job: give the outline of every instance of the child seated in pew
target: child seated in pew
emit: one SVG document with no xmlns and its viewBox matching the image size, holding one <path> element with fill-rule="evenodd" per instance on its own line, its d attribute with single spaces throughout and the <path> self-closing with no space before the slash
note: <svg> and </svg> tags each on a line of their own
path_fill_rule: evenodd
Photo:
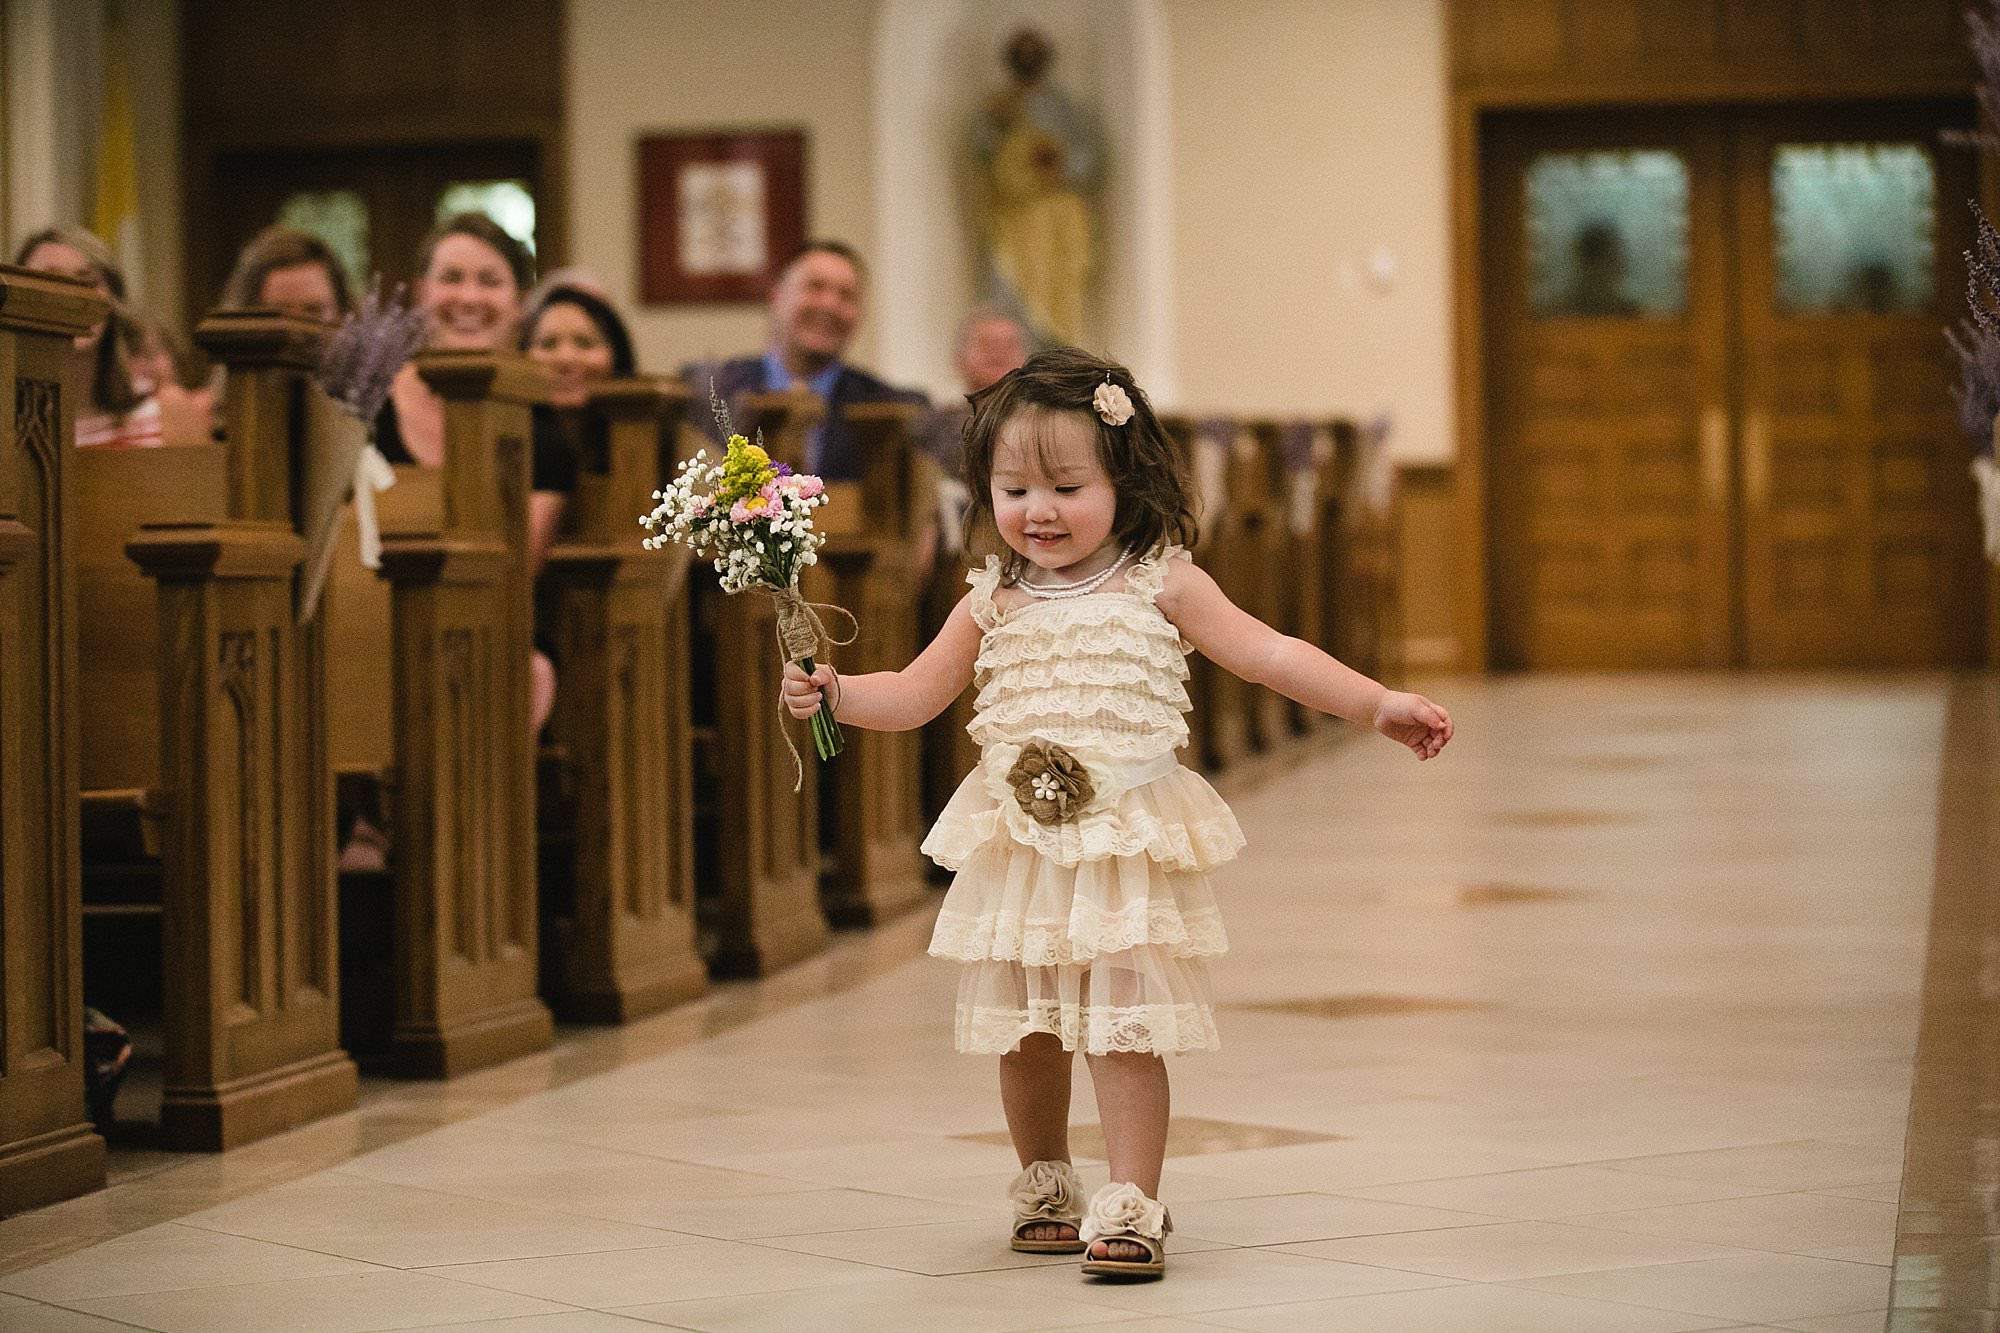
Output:
<svg viewBox="0 0 2000 1333">
<path fill-rule="evenodd" d="M 782 695 L 792 717 L 809 718 L 826 695 L 841 723 L 894 731 L 923 726 L 972 682 L 980 687 L 971 732 L 983 754 L 922 845 L 926 854 L 957 873 L 938 918 L 929 952 L 961 962 L 955 1038 L 961 1052 L 999 1054 L 1002 1105 L 1023 1171 L 1012 1187 L 1012 1249 L 1085 1255 L 1083 1273 L 1123 1279 L 1161 1276 L 1170 1217 L 1157 1199 L 1169 1122 L 1165 1055 L 1218 1046 L 1207 960 L 1227 947 L 1208 872 L 1234 857 L 1244 839 L 1227 805 L 1175 755 L 1188 740 L 1185 654 L 1191 645 L 1223 668 L 1321 711 L 1362 722 L 1429 760 L 1452 738 L 1448 712 L 1420 695 L 1393 691 L 1240 610 L 1186 554 L 1197 534 L 1189 472 L 1127 370 L 1072 348 L 1038 354 L 974 397 L 963 457 L 975 522 L 996 528 L 1005 554 L 990 556 L 932 644 L 906 669 L 843 678 L 830 666 L 786 668 Z M 1081 1049 L 1090 1064 L 1108 1151 L 1111 1181 L 1083 1206 L 1066 1130 L 1074 1053 Z"/>
</svg>

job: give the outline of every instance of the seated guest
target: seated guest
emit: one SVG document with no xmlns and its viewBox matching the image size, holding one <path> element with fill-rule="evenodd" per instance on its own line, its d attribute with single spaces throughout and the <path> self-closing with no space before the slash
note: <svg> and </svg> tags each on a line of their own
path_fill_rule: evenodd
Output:
<svg viewBox="0 0 2000 1333">
<path fill-rule="evenodd" d="M 488 351 L 515 348 L 522 315 L 522 295 L 533 282 L 533 263 L 525 248 L 484 214 L 466 213 L 449 218 L 427 237 L 418 253 L 415 298 L 431 315 L 430 349 Z M 390 462 L 436 468 L 444 464 L 444 405 L 411 364 L 399 371 L 375 428 L 375 445 Z M 539 574 L 558 530 L 567 499 L 576 486 L 576 460 L 548 408 L 536 408 L 532 436 L 532 471 L 528 537 L 533 571 Z M 532 664 L 533 731 L 539 733 L 555 700 L 555 674 L 552 660 L 538 646 Z"/>
<path fill-rule="evenodd" d="M 631 337 L 621 317 L 602 295 L 579 286 L 559 285 L 544 287 L 524 322 L 520 344 L 526 355 L 550 371 L 551 399 L 558 420 L 573 448 L 583 446 L 583 412 L 591 385 L 605 378 L 631 376 L 637 372 Z"/>
<path fill-rule="evenodd" d="M 761 355 L 744 356 L 719 363 L 690 365 L 681 373 L 698 398 L 711 388 L 727 403 L 743 394 L 807 388 L 825 404 L 826 415 L 808 436 L 805 469 L 831 480 L 858 480 L 864 463 L 842 417 L 843 407 L 878 401 L 928 403 L 923 394 L 894 387 L 843 362 L 844 353 L 863 314 L 865 270 L 857 252 L 840 241 L 810 241 L 783 269 L 767 301 L 770 319 L 769 345 Z M 694 423 L 714 435 L 716 427 L 706 412 L 691 413 Z"/>
<path fill-rule="evenodd" d="M 954 364 L 966 397 L 927 412 L 919 434 L 920 445 L 938 462 L 942 474 L 938 489 L 938 548 L 943 568 L 953 569 L 964 548 L 963 516 L 971 498 L 961 478 L 961 435 L 970 415 L 969 399 L 1024 363 L 1031 349 L 1031 334 L 1012 314 L 996 306 L 974 307 L 960 323 L 954 349 Z"/>
<path fill-rule="evenodd" d="M 75 227 L 50 227 L 28 237 L 14 257 L 16 265 L 87 282 L 112 304 L 105 318 L 74 340 L 73 358 L 79 363 L 78 381 L 89 384 L 89 399 L 76 414 L 76 444 L 80 447 L 156 447 L 166 443 L 158 397 L 135 386 L 130 355 L 141 339 L 133 317 L 125 307 L 126 283 L 109 250 L 95 235 Z"/>
<path fill-rule="evenodd" d="M 275 224 L 259 233 L 240 252 L 218 303 L 224 308 L 265 307 L 334 324 L 353 308 L 346 274 L 330 247 L 317 235 L 295 228 Z"/>
<path fill-rule="evenodd" d="M 188 354 L 169 331 L 156 320 L 140 317 L 131 321 L 127 330 L 134 340 L 128 350 L 133 388 L 142 395 L 155 397 L 159 403 L 163 443 L 169 446 L 206 444 L 212 437 L 214 396 L 209 386 L 188 387 L 183 378 Z"/>
</svg>

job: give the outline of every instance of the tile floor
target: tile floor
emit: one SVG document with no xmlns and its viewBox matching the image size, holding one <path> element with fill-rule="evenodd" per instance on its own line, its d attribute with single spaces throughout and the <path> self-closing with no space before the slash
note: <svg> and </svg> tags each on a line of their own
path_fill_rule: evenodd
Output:
<svg viewBox="0 0 2000 1333">
<path fill-rule="evenodd" d="M 1442 761 L 1420 767 L 1386 744 L 1350 739 L 1235 799 L 1251 848 L 1218 878 L 1234 950 L 1217 968 L 1226 1049 L 1173 1064 L 1179 1133 L 1163 1187 L 1178 1222 L 1167 1280 L 1143 1287 L 1088 1284 L 1070 1261 L 1010 1254 L 1001 1193 L 1013 1170 L 987 1061 L 948 1050 L 952 970 L 921 956 L 921 919 L 852 938 L 796 974 L 456 1085 L 377 1097 L 359 1114 L 215 1160 L 149 1163 L 112 1190 L 0 1224 L 0 1327 L 16 1333 L 144 1328 L 176 1333 L 460 1329 L 499 1333 L 695 1330 L 1313 1330 L 1318 1333 L 1684 1333 L 1720 1329 L 1877 1333 L 1885 1319 L 1932 877 L 1944 692 L 1942 678 L 1547 678 L 1439 683 L 1461 733 Z M 1074 1120 L 1094 1126 L 1088 1081 L 1080 1078 Z"/>
</svg>

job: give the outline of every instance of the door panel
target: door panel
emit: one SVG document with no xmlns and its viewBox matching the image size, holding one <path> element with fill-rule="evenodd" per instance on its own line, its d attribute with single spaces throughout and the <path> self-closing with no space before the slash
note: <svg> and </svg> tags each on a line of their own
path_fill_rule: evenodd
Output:
<svg viewBox="0 0 2000 1333">
<path fill-rule="evenodd" d="M 1977 652 L 1976 565 L 1970 484 L 1948 394 L 1952 371 L 1940 331 L 1963 303 L 1963 252 L 1972 242 L 1968 201 L 1976 192 L 1971 154 L 1937 146 L 1941 129 L 1966 123 L 1962 107 L 1946 105 L 1893 110 L 1745 113 L 1736 123 L 1733 155 L 1743 279 L 1738 290 L 1742 420 L 1744 661 L 1753 666 L 1908 666 L 1968 664 Z"/>
<path fill-rule="evenodd" d="M 1919 666 L 1973 663 L 1980 653 L 1979 560 L 1971 487 L 1949 400 L 1950 360 L 1940 332 L 1961 307 L 1974 181 L 1972 155 L 1938 147 L 1941 129 L 1971 123 L 1968 102 L 1875 106 L 1524 115 L 1499 119 L 1488 131 L 1483 157 L 1487 274 L 1493 652 L 1500 667 L 1584 668 Z"/>
<path fill-rule="evenodd" d="M 1492 489 L 1497 657 L 1508 666 L 1657 668 L 1723 664 L 1730 650 L 1727 487 L 1713 432 L 1727 396 L 1725 271 L 1719 246 L 1721 139 L 1714 125 L 1680 116 L 1606 116 L 1523 125 L 1498 137 L 1490 162 L 1488 254 L 1494 276 L 1491 345 L 1497 349 Z"/>
</svg>

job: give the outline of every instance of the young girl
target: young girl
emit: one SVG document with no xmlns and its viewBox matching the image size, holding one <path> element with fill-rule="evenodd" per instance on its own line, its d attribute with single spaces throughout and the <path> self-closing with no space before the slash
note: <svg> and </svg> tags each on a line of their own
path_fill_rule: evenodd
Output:
<svg viewBox="0 0 2000 1333">
<path fill-rule="evenodd" d="M 1186 467 L 1126 369 L 1070 348 L 1041 353 L 973 398 L 964 451 L 975 524 L 990 519 L 1008 553 L 989 557 L 934 642 L 905 670 L 844 678 L 823 664 L 810 676 L 789 666 L 781 689 L 793 717 L 809 718 L 826 691 L 841 723 L 889 731 L 918 727 L 940 713 L 972 679 L 980 687 L 971 731 L 983 754 L 923 844 L 923 852 L 957 873 L 935 927 L 930 953 L 962 962 L 955 1045 L 968 1053 L 999 1053 L 1002 1104 L 1023 1171 L 1012 1186 L 1014 1250 L 1085 1254 L 1085 1274 L 1151 1278 L 1163 1272 L 1168 1215 L 1157 1199 L 1170 1109 L 1164 1054 L 1218 1047 L 1206 959 L 1225 950 L 1224 930 L 1206 875 L 1244 845 L 1235 817 L 1205 781 L 1176 762 L 1188 737 L 1185 651 L 1192 645 L 1222 668 L 1325 712 L 1366 723 L 1428 760 L 1451 739 L 1446 710 L 1418 695 L 1394 692 L 1240 610 L 1186 554 L 1197 533 Z M 1074 1052 L 1087 1055 L 1108 1151 L 1110 1182 L 1083 1207 L 1066 1135 Z"/>
</svg>

